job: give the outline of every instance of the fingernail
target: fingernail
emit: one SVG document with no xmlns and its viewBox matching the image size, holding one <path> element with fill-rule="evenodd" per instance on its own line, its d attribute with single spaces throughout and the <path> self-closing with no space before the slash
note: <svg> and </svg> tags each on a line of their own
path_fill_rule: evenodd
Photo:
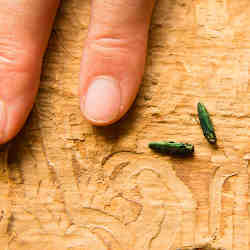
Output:
<svg viewBox="0 0 250 250">
<path fill-rule="evenodd" d="M 92 83 L 90 84 L 85 97 L 84 113 L 87 119 L 96 123 L 107 123 L 112 121 L 116 119 L 120 112 L 121 98 L 120 88 L 119 84 L 114 78 L 106 76 L 102 76 L 94 79 Z"/>
<path fill-rule="evenodd" d="M 5 103 L 2 101 L 0 101 L 0 140 L 6 135 L 4 135 L 6 124 L 6 110 Z"/>
</svg>

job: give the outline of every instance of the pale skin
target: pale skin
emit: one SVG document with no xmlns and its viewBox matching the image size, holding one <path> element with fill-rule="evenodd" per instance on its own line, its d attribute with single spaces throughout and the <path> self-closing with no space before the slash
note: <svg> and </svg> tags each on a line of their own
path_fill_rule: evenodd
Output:
<svg viewBox="0 0 250 250">
<path fill-rule="evenodd" d="M 118 121 L 129 109 L 137 94 L 144 70 L 149 26 L 155 0 L 92 0 L 91 20 L 87 38 L 84 42 L 83 58 L 81 62 L 79 96 L 81 110 L 85 118 L 94 125 L 105 126 Z M 0 144 L 4 144 L 13 138 L 23 126 L 33 106 L 38 89 L 42 62 L 52 28 L 53 22 L 61 0 L 0 0 L 0 85 Z"/>
</svg>

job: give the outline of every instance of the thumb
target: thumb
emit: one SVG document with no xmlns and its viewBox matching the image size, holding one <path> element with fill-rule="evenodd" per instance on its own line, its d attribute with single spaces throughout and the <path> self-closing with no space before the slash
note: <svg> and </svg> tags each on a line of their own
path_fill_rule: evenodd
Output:
<svg viewBox="0 0 250 250">
<path fill-rule="evenodd" d="M 109 0 L 93 0 L 92 5 L 92 12 L 90 25 L 85 47 L 81 66 L 80 87 L 81 110 L 86 118 L 92 123 L 96 125 L 107 125 L 117 121 L 126 113 L 133 102 L 137 94 L 144 70 L 149 26 L 154 2 L 154 0 L 121 0 L 117 1 Z"/>
</svg>

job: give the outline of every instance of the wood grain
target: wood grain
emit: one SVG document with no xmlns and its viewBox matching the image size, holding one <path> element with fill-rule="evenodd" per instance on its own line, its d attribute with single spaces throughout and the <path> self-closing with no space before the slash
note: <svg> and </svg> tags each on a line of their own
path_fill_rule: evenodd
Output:
<svg viewBox="0 0 250 250">
<path fill-rule="evenodd" d="M 72 0 L 62 2 L 55 24 L 45 59 L 40 91 L 33 111 L 24 129 L 9 147 L 0 152 L 1 161 L 0 182 L 1 191 L 0 230 L 1 249 L 18 250 L 56 250 L 120 250 L 124 249 L 149 250 L 172 250 L 194 245 L 210 244 L 215 248 L 231 250 L 249 250 L 249 172 L 248 163 L 250 159 L 250 88 L 249 84 L 250 40 L 250 6 L 248 0 L 158 0 L 151 26 L 146 69 L 141 89 L 136 101 L 131 110 L 119 123 L 106 128 L 95 128 L 88 124 L 81 115 L 77 93 L 81 53 L 86 37 L 90 11 L 90 1 Z M 195 145 L 195 154 L 193 158 L 181 159 L 157 155 L 147 148 L 148 142 L 162 139 L 180 141 L 184 140 Z M 204 137 L 197 121 L 196 104 L 201 100 L 210 112 L 218 138 L 218 149 L 211 147 Z"/>
</svg>

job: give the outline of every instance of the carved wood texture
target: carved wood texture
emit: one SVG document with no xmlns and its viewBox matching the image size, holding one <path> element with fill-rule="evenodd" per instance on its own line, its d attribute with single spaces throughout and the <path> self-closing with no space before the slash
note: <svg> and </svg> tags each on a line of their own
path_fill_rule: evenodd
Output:
<svg viewBox="0 0 250 250">
<path fill-rule="evenodd" d="M 186 246 L 210 243 L 214 246 L 230 250 L 249 250 L 249 173 L 248 162 L 250 150 L 250 88 L 249 84 L 250 40 L 250 5 L 248 0 L 159 0 L 155 9 L 150 34 L 147 63 L 142 87 L 133 108 L 123 120 L 109 128 L 93 128 L 80 115 L 77 95 L 79 66 L 90 14 L 90 2 L 80 0 L 62 1 L 45 59 L 44 69 L 38 98 L 27 125 L 13 143 L 1 153 L 0 196 L 0 248 L 4 250 L 56 250 L 172 250 Z M 190 159 L 178 159 L 160 156 L 151 152 L 147 147 L 148 142 L 161 139 L 191 142 L 196 146 L 195 156 Z M 205 102 L 216 128 L 219 148 L 213 149 L 205 140 L 196 119 L 196 105 L 198 101 Z"/>
</svg>

